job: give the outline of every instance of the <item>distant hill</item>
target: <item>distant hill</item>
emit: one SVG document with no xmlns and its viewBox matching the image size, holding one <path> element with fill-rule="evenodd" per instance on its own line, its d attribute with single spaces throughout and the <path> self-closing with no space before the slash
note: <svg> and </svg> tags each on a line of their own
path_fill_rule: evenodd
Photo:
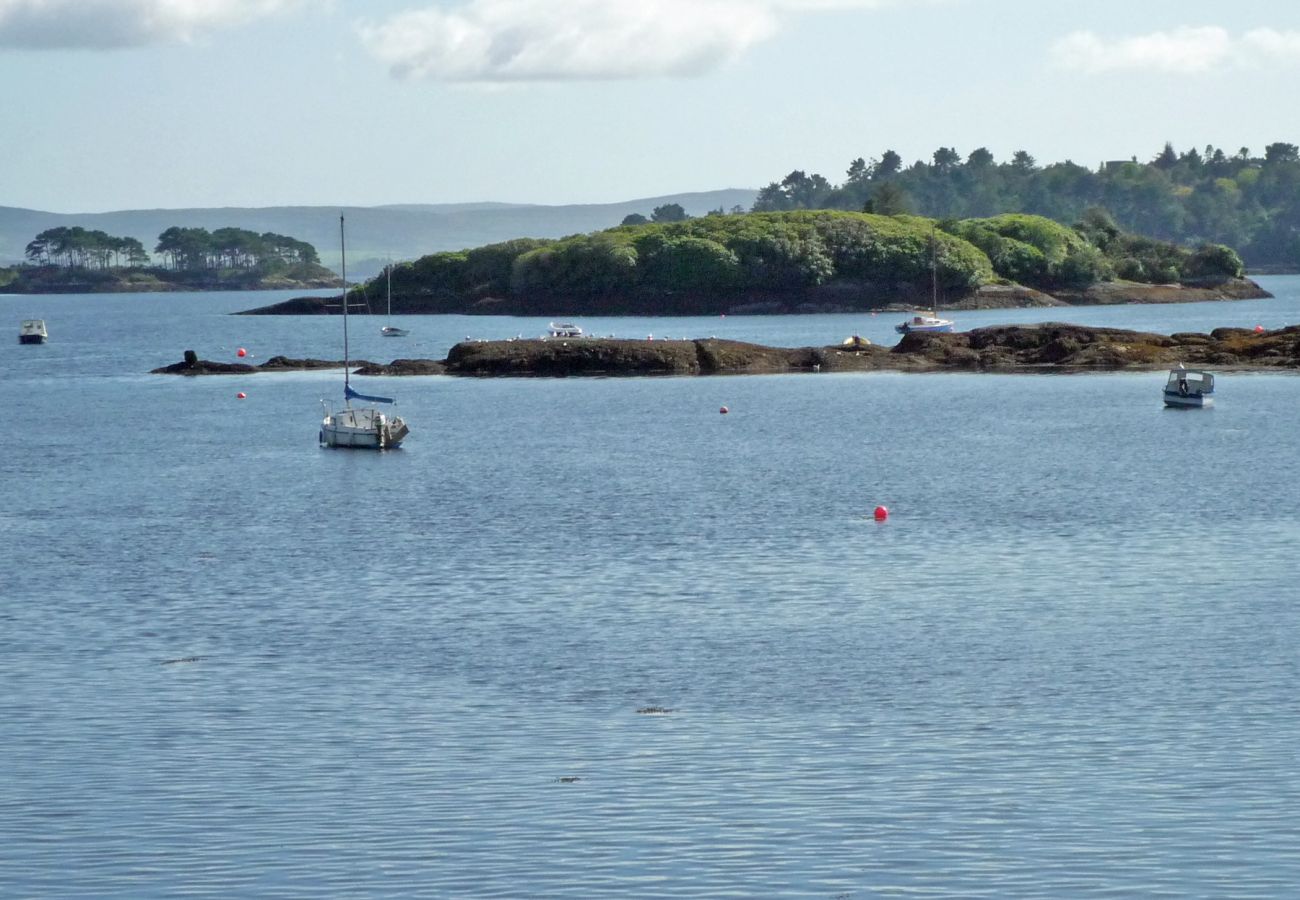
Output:
<svg viewBox="0 0 1300 900">
<path fill-rule="evenodd" d="M 655 207 L 675 203 L 695 217 L 714 209 L 750 208 L 758 192 L 751 189 L 727 189 L 638 199 L 612 203 L 550 206 L 501 203 L 409 204 L 368 207 L 313 206 L 128 210 L 102 213 L 64 214 L 0 206 L 0 267 L 23 261 L 26 244 L 41 232 L 52 227 L 78 225 L 122 237 L 135 237 L 151 251 L 160 233 L 171 226 L 216 228 L 229 227 L 291 235 L 316 247 L 324 264 L 337 268 L 339 259 L 337 219 L 340 210 L 347 218 L 349 279 L 371 277 L 381 269 L 385 259 L 412 259 L 440 251 L 466 249 L 522 237 L 557 238 L 617 226 L 627 214 L 638 213 L 648 216 Z"/>
</svg>

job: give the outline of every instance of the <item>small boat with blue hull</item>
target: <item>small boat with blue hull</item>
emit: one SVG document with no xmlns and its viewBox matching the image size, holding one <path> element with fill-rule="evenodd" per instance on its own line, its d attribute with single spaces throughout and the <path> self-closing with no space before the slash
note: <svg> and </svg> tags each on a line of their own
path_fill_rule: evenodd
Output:
<svg viewBox="0 0 1300 900">
<path fill-rule="evenodd" d="M 1164 406 L 1180 408 L 1204 408 L 1213 406 L 1214 380 L 1213 373 L 1201 370 L 1189 370 L 1180 365 L 1176 368 L 1171 370 L 1163 390 Z"/>
</svg>

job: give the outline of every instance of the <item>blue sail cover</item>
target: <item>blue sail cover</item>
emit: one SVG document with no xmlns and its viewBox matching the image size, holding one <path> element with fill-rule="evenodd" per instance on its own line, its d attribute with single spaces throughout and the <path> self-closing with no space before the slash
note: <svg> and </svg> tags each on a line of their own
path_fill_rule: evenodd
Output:
<svg viewBox="0 0 1300 900">
<path fill-rule="evenodd" d="M 357 399 L 370 402 L 383 403 L 395 403 L 395 399 L 362 394 L 352 389 L 350 385 L 345 387 L 345 397 L 348 399 Z"/>
</svg>

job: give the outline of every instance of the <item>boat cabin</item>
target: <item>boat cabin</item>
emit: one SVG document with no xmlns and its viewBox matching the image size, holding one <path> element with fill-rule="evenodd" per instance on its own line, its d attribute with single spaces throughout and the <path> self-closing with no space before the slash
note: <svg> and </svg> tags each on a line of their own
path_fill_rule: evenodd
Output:
<svg viewBox="0 0 1300 900">
<path fill-rule="evenodd" d="M 44 343 L 48 336 L 44 321 L 39 319 L 23 320 L 20 327 L 19 342 L 25 344 L 35 344 Z"/>
<path fill-rule="evenodd" d="M 1187 369 L 1180 367 L 1170 370 L 1163 392 L 1166 406 L 1191 406 L 1195 407 L 1211 405 L 1214 388 L 1214 374 L 1208 371 Z"/>
</svg>

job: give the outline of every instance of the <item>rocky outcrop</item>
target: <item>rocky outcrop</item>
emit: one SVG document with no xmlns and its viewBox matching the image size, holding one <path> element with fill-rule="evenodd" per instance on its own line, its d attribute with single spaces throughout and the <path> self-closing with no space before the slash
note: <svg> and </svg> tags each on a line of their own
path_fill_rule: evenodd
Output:
<svg viewBox="0 0 1300 900">
<path fill-rule="evenodd" d="M 522 340 L 461 342 L 452 348 L 445 361 L 449 374 L 490 376 L 511 375 L 599 375 L 700 374 L 700 365 L 694 341 L 599 339 L 582 338 L 567 340 L 526 339 Z"/>
<path fill-rule="evenodd" d="M 151 370 L 151 374 L 204 375 L 244 375 L 262 372 L 310 370 L 317 369 L 342 369 L 345 363 L 341 360 L 332 361 L 315 359 L 295 359 L 276 355 L 260 365 L 255 365 L 240 363 L 225 363 L 199 359 L 193 350 L 185 350 L 183 361 Z M 362 360 L 354 360 L 351 365 L 360 366 L 372 366 L 375 364 Z"/>
<path fill-rule="evenodd" d="M 1077 369 L 1161 368 L 1176 364 L 1230 368 L 1300 368 L 1300 326 L 1261 332 L 1237 328 L 1219 328 L 1209 334 L 1183 333 L 1168 335 L 1058 323 L 1043 323 L 1035 325 L 994 326 L 961 333 L 905 336 L 890 353 L 913 360 L 911 368 L 1005 370 L 1036 368 Z"/>
<path fill-rule="evenodd" d="M 989 327 L 951 334 L 908 334 L 894 348 L 872 345 L 784 348 L 711 338 L 696 340 L 648 340 L 604 339 L 471 341 L 454 345 L 446 360 L 399 359 L 385 365 L 355 360 L 356 375 L 446 375 L 489 377 L 749 374 L 824 371 L 1009 371 L 1162 368 L 1177 364 L 1225 369 L 1300 369 L 1300 325 L 1269 332 L 1227 327 L 1208 333 L 1178 333 L 1169 335 L 1059 323 Z M 220 363 L 191 359 L 152 371 L 156 374 L 249 374 L 258 372 L 343 367 L 342 361 L 299 360 L 274 357 L 262 366 Z"/>
<path fill-rule="evenodd" d="M 363 376 L 397 376 L 438 375 L 446 373 L 446 362 L 427 359 L 397 359 L 387 364 L 366 363 L 357 368 L 352 374 Z"/>
<path fill-rule="evenodd" d="M 1231 278 L 1167 284 L 1150 284 L 1122 281 L 1100 282 L 1083 289 L 1062 289 L 1055 291 L 1055 296 L 1068 305 L 1110 305 L 1140 303 L 1175 303 L 1269 298 L 1273 295 L 1249 278 Z"/>
</svg>

